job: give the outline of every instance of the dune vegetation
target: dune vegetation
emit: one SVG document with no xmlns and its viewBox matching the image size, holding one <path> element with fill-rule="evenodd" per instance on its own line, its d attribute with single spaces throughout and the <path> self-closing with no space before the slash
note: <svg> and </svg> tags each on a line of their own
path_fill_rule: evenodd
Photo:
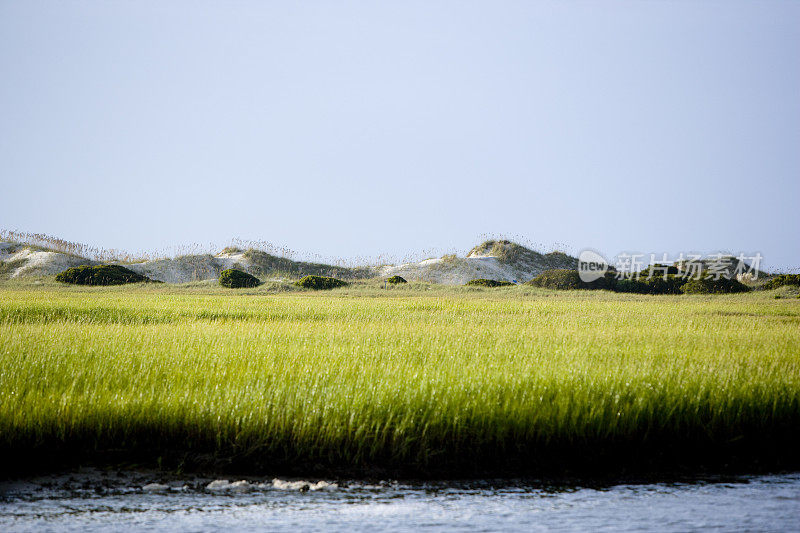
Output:
<svg viewBox="0 0 800 533">
<path fill-rule="evenodd" d="M 219 284 L 224 287 L 231 288 L 250 288 L 258 286 L 261 282 L 258 278 L 240 270 L 234 269 L 226 269 L 221 272 L 219 278 Z"/>
<path fill-rule="evenodd" d="M 71 267 L 56 275 L 55 280 L 59 282 L 81 285 L 96 285 L 100 286 L 113 285 L 120 285 L 130 283 L 152 282 L 153 280 L 130 270 L 122 265 L 83 265 L 81 266 Z"/>
<path fill-rule="evenodd" d="M 350 283 L 333 277 L 313 275 L 307 275 L 295 282 L 295 285 L 302 288 L 314 290 L 330 290 L 346 286 Z"/>
<path fill-rule="evenodd" d="M 490 279 L 478 278 L 470 281 L 465 284 L 466 286 L 479 287 L 484 287 L 491 288 L 498 287 L 511 286 L 515 284 L 507 281 L 501 281 Z"/>
<path fill-rule="evenodd" d="M 143 284 L 112 287 L 65 286 L 46 281 L 42 284 L 5 282 L 0 289 L 0 469 L 51 468 L 77 464 L 158 465 L 167 468 L 354 476 L 621 475 L 635 472 L 772 469 L 798 466 L 797 441 L 800 429 L 800 299 L 773 299 L 768 292 L 723 295 L 655 296 L 594 291 L 555 292 L 523 285 L 492 289 L 404 284 L 388 291 L 366 281 L 320 293 L 271 283 L 234 292 L 211 284 Z"/>
</svg>

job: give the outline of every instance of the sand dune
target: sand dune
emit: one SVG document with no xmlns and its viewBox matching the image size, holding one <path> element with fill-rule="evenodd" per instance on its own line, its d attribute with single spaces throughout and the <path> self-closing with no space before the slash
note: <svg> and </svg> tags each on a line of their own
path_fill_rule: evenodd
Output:
<svg viewBox="0 0 800 533">
<path fill-rule="evenodd" d="M 542 254 L 508 241 L 487 241 L 472 249 L 465 257 L 451 255 L 398 265 L 345 267 L 292 260 L 257 250 L 228 249 L 216 254 L 200 254 L 138 262 L 123 263 L 127 268 L 156 280 L 168 283 L 181 283 L 217 279 L 222 269 L 235 268 L 246 271 L 263 279 L 276 278 L 298 278 L 308 274 L 330 275 L 350 279 L 384 277 L 399 275 L 410 281 L 420 281 L 453 285 L 462 284 L 477 278 L 484 278 L 516 282 L 526 282 L 545 270 L 552 268 L 575 268 L 576 259 L 561 253 Z M 52 276 L 72 266 L 100 263 L 78 256 L 17 242 L 1 242 L 0 247 L 0 278 L 14 278 Z"/>
</svg>

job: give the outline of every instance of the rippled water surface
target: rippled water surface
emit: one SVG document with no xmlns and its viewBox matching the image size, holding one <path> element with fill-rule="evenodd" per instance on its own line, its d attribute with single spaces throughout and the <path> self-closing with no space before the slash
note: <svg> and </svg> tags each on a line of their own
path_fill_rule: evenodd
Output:
<svg viewBox="0 0 800 533">
<path fill-rule="evenodd" d="M 403 531 L 439 530 L 620 531 L 800 531 L 800 474 L 747 477 L 686 483 L 630 484 L 601 487 L 549 487 L 527 481 L 442 482 L 413 484 L 386 482 L 374 484 L 312 480 L 179 478 L 163 479 L 158 474 L 84 471 L 78 473 L 5 483 L 0 486 L 0 531 L 111 531 L 156 530 L 208 531 L 222 529 L 241 530 L 343 530 L 354 531 L 384 529 Z"/>
</svg>

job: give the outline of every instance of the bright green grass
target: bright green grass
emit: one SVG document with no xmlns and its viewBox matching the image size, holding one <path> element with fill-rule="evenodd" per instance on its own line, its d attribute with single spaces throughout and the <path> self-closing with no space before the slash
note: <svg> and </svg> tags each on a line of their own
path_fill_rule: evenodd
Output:
<svg viewBox="0 0 800 533">
<path fill-rule="evenodd" d="M 619 295 L 602 292 L 556 292 L 518 287 L 495 289 L 447 288 L 414 284 L 385 291 L 367 283 L 325 293 L 280 292 L 277 285 L 235 292 L 203 285 L 175 287 L 150 285 L 104 288 L 39 286 L 0 284 L 0 450 L 9 466 L 45 458 L 56 464 L 112 451 L 116 460 L 155 461 L 160 457 L 194 466 L 302 471 L 321 470 L 359 474 L 377 472 L 447 475 L 487 471 L 523 473 L 602 471 L 730 464 L 797 464 L 795 448 L 800 418 L 800 300 L 774 299 L 767 293 L 708 297 Z"/>
</svg>

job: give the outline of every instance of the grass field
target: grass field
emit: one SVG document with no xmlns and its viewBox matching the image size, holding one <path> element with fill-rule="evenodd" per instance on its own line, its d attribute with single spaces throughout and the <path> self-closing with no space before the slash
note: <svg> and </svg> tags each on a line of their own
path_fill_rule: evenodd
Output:
<svg viewBox="0 0 800 533">
<path fill-rule="evenodd" d="M 623 295 L 594 291 L 557 292 L 519 287 L 492 289 L 431 287 L 417 284 L 382 291 L 374 282 L 328 292 L 293 292 L 276 284 L 236 292 L 208 284 L 83 288 L 8 282 L 0 285 L 0 453 L 4 469 L 51 468 L 77 463 L 161 465 L 170 468 L 366 476 L 567 475 L 615 475 L 633 472 L 796 468 L 800 462 L 800 299 L 774 299 L 769 292 L 708 297 Z"/>
</svg>

